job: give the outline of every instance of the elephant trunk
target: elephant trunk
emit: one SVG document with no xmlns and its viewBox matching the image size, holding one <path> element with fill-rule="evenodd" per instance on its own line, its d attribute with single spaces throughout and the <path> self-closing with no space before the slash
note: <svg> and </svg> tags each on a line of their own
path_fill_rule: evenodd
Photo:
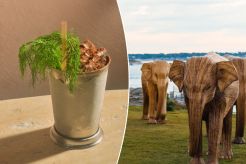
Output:
<svg viewBox="0 0 246 164">
<path fill-rule="evenodd" d="M 194 102 L 190 101 L 189 104 L 189 129 L 190 133 L 189 142 L 189 155 L 192 157 L 200 157 L 202 152 L 202 110 L 202 105 L 199 103 Z"/>
<path fill-rule="evenodd" d="M 165 82 L 164 80 L 161 84 L 161 85 L 158 86 L 158 99 L 157 108 L 159 112 L 160 110 L 160 116 L 161 118 L 159 119 L 164 120 L 165 120 L 166 113 L 167 109 L 166 110 L 167 106 L 167 88 L 164 82 Z"/>
</svg>

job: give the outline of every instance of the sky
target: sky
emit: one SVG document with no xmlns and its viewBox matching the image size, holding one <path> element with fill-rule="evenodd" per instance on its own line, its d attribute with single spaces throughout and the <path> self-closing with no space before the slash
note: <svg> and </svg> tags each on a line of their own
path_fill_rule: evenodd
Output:
<svg viewBox="0 0 246 164">
<path fill-rule="evenodd" d="M 124 27 L 127 45 L 128 53 L 167 53 L 190 52 L 209 52 L 213 51 L 218 52 L 233 52 L 246 51 L 246 0 L 175 0 L 118 0 L 120 10 Z"/>
</svg>

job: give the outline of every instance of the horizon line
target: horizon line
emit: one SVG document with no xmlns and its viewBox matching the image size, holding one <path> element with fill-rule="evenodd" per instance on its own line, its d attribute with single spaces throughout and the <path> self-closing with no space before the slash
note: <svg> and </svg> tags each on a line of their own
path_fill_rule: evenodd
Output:
<svg viewBox="0 0 246 164">
<path fill-rule="evenodd" d="M 136 53 L 127 53 L 130 54 L 175 54 L 188 53 L 188 54 L 195 53 L 207 53 L 211 52 L 220 53 L 246 53 L 246 51 L 237 51 L 229 52 L 223 51 L 225 52 L 221 51 L 211 51 L 207 52 L 168 52 L 166 53 L 162 52 L 156 53 L 158 52 L 154 53 L 148 53 L 150 52 L 142 53 L 143 52 L 139 53 L 134 52 Z"/>
</svg>

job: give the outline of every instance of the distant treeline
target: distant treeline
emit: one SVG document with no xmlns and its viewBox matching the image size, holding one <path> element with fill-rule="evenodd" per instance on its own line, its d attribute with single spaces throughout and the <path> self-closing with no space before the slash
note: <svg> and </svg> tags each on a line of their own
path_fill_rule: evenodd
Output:
<svg viewBox="0 0 246 164">
<path fill-rule="evenodd" d="M 157 60 L 161 59 L 166 60 L 186 60 L 186 59 L 194 56 L 198 56 L 197 57 L 206 55 L 208 53 L 169 53 L 167 54 L 161 53 L 157 54 L 129 54 L 128 57 L 130 61 L 147 60 Z M 223 52 L 224 53 L 216 52 L 219 54 L 223 56 L 225 55 L 229 55 L 241 57 L 246 57 L 246 52 L 239 52 L 235 53 Z"/>
</svg>

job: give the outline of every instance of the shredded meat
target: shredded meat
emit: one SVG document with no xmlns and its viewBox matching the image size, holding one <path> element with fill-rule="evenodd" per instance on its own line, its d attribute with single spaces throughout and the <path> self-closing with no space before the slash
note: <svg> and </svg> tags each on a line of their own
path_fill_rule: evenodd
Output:
<svg viewBox="0 0 246 164">
<path fill-rule="evenodd" d="M 107 64 L 106 52 L 107 52 L 105 48 L 97 48 L 91 41 L 87 40 L 85 41 L 84 41 L 80 47 L 81 53 L 80 60 L 81 64 L 81 68 L 82 72 L 91 72 L 99 69 L 103 67 Z"/>
</svg>

